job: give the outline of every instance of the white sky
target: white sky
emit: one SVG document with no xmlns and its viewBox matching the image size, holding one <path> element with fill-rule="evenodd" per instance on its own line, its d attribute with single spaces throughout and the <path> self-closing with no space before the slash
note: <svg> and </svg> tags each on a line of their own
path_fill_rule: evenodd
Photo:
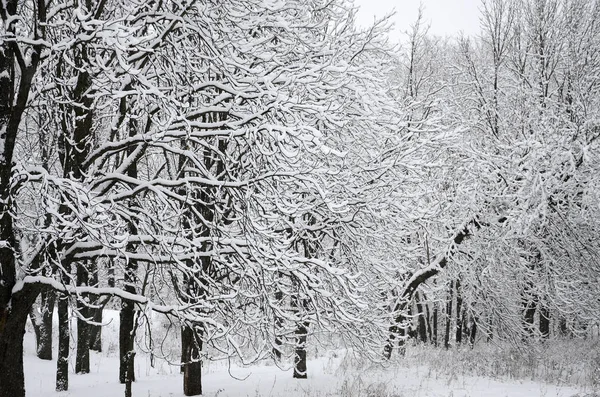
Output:
<svg viewBox="0 0 600 397">
<path fill-rule="evenodd" d="M 355 5 L 359 6 L 358 23 L 363 26 L 368 25 L 373 21 L 374 16 L 381 17 L 395 8 L 397 14 L 392 18 L 395 23 L 394 30 L 391 35 L 394 38 L 401 38 L 404 32 L 408 30 L 411 24 L 416 20 L 419 3 L 423 3 L 425 20 L 430 23 L 430 34 L 455 36 L 461 31 L 468 35 L 474 35 L 479 33 L 479 20 L 481 0 L 354 0 Z"/>
</svg>

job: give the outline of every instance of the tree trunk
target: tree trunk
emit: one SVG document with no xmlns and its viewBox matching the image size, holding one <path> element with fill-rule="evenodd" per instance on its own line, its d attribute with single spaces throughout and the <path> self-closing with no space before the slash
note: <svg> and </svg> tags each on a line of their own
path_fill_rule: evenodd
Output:
<svg viewBox="0 0 600 397">
<path fill-rule="evenodd" d="M 414 328 L 414 317 L 413 317 L 415 310 L 412 305 L 409 305 L 408 319 L 410 319 L 405 323 L 405 327 L 403 327 L 403 332 L 404 330 L 403 336 L 409 336 L 406 338 L 402 338 L 400 342 L 401 345 L 403 346 L 407 338 L 408 339 L 415 339 L 417 336 L 417 331 L 415 326 Z"/>
<path fill-rule="evenodd" d="M 184 373 L 186 363 L 191 362 L 191 355 L 190 357 L 191 349 L 190 347 L 193 342 L 193 335 L 192 331 L 189 326 L 184 325 L 181 329 L 181 347 L 182 349 L 181 354 L 181 358 L 180 373 Z"/>
<path fill-rule="evenodd" d="M 135 317 L 135 306 L 133 302 L 122 300 L 121 305 L 119 335 L 120 357 L 120 367 L 119 376 L 120 382 L 126 384 L 135 381 L 134 366 L 134 361 L 135 353 L 134 348 L 136 320 Z M 126 262 L 124 277 L 124 289 L 126 293 L 136 294 L 137 276 L 138 264 L 136 260 L 128 258 Z M 128 133 L 130 137 L 134 136 L 139 132 L 137 120 L 131 119 L 128 124 Z M 127 176 L 133 178 L 138 178 L 138 169 L 137 162 L 133 161 L 127 169 Z M 120 113 L 123 115 L 127 114 L 128 108 L 127 98 L 123 97 L 120 102 Z M 138 233 L 136 224 L 133 219 L 130 219 L 127 226 L 131 235 L 135 235 Z M 140 210 L 136 202 L 132 200 L 128 204 L 129 210 L 133 212 Z M 128 243 L 125 251 L 133 253 L 137 251 L 137 244 Z M 127 149 L 128 156 L 132 156 L 135 149 L 132 147 Z M 131 83 L 125 89 L 132 89 Z"/>
<path fill-rule="evenodd" d="M 182 355 L 184 379 L 184 395 L 189 396 L 202 395 L 202 363 L 200 359 L 200 355 L 202 347 L 202 342 L 198 336 L 194 334 L 194 330 L 189 326 L 184 326 L 182 329 Z"/>
<path fill-rule="evenodd" d="M 36 353 L 38 358 L 45 360 L 52 360 L 52 318 L 54 310 L 56 293 L 50 290 L 46 290 L 41 293 L 41 300 L 39 308 L 39 313 L 37 313 L 38 309 L 34 304 L 30 311 L 30 318 L 35 332 L 36 340 Z"/>
<path fill-rule="evenodd" d="M 274 325 L 274 331 L 275 337 L 273 350 L 273 354 L 276 360 L 280 360 L 282 355 L 282 349 L 283 341 L 281 336 L 279 333 L 283 325 L 283 321 L 280 317 L 275 314 Z M 283 292 L 278 289 L 275 293 L 275 299 L 277 303 L 281 303 L 283 299 Z"/>
<path fill-rule="evenodd" d="M 419 338 L 422 343 L 427 343 L 427 314 L 424 307 L 426 304 L 423 303 L 421 294 L 416 294 L 417 301 L 416 304 L 418 316 L 417 331 Z"/>
<path fill-rule="evenodd" d="M 15 51 L 20 45 L 17 41 L 7 40 L 3 38 L 0 42 L 0 73 L 4 75 L 0 79 L 0 397 L 25 397 L 23 358 L 23 340 L 28 314 L 40 291 L 39 288 L 25 285 L 19 292 L 12 292 L 17 280 L 17 258 L 19 247 L 15 234 L 13 217 L 16 209 L 13 205 L 13 193 L 17 190 L 12 179 L 15 161 L 14 154 L 19 130 L 28 101 L 33 79 L 36 73 L 42 51 L 41 44 L 32 45 L 27 53 L 25 62 L 19 62 Z M 16 0 L 2 0 L 3 37 L 15 37 L 17 24 L 7 22 L 22 18 L 20 2 Z M 35 26 L 35 39 L 45 40 L 44 28 L 39 25 L 45 25 L 46 2 L 37 2 L 37 13 L 22 13 L 28 15 Z"/>
<path fill-rule="evenodd" d="M 98 352 L 102 351 L 102 325 L 90 325 L 90 336 L 89 338 L 90 342 L 89 349 Z M 93 311 L 92 320 L 93 322 L 98 324 L 102 323 L 103 319 L 103 308 L 101 307 L 91 309 L 92 313 Z M 98 304 L 98 300 L 96 300 L 96 304 Z"/>
<path fill-rule="evenodd" d="M 57 367 L 56 376 L 56 391 L 64 391 L 68 390 L 68 361 L 70 346 L 69 316 L 68 313 L 68 296 L 62 294 L 58 299 L 57 309 L 58 313 L 59 330 L 58 349 Z"/>
<path fill-rule="evenodd" d="M 407 303 L 405 302 L 395 308 L 401 313 L 397 315 L 395 319 L 394 325 L 390 326 L 388 340 L 384 348 L 384 358 L 390 359 L 395 346 L 396 342 L 397 341 L 400 354 L 404 354 L 404 346 L 406 331 L 406 318 L 404 314 L 401 314 L 407 309 Z"/>
<path fill-rule="evenodd" d="M 539 316 L 539 330 L 541 335 L 543 339 L 548 339 L 550 334 L 550 310 L 544 305 L 540 305 Z"/>
<path fill-rule="evenodd" d="M 306 349 L 308 329 L 309 323 L 304 321 L 298 323 L 297 328 L 295 332 L 296 336 L 296 342 L 294 363 L 294 367 L 293 378 L 300 379 L 307 379 L 307 354 Z"/>
<path fill-rule="evenodd" d="M 425 318 L 427 330 L 427 337 L 430 344 L 433 340 L 432 316 L 430 305 L 425 296 L 424 297 L 424 301 L 423 305 L 425 310 Z"/>
<path fill-rule="evenodd" d="M 535 315 L 537 307 L 537 303 L 535 299 L 524 300 L 524 329 L 526 334 L 529 335 L 533 334 L 534 329 Z"/>
<path fill-rule="evenodd" d="M 432 340 L 435 347 L 438 347 L 439 343 L 438 334 L 438 322 L 439 308 L 439 304 L 438 302 L 434 302 L 433 316 L 432 323 Z"/>
<path fill-rule="evenodd" d="M 451 326 L 452 318 L 453 295 L 454 293 L 454 282 L 451 280 L 449 290 L 449 297 L 447 301 L 446 308 L 446 321 L 445 334 L 444 345 L 445 349 L 449 349 L 450 345 Z"/>
<path fill-rule="evenodd" d="M 134 328 L 135 324 L 135 308 L 133 303 L 123 300 L 120 315 L 119 339 L 120 355 L 120 368 L 119 377 L 120 383 L 125 384 L 129 381 L 135 381 L 134 368 L 134 357 L 135 353 L 134 348 L 135 332 Z"/>
<path fill-rule="evenodd" d="M 473 347 L 475 343 L 476 336 L 477 330 L 477 323 L 475 318 L 473 318 L 469 332 L 469 343 L 471 347 Z"/>
<path fill-rule="evenodd" d="M 89 308 L 89 294 L 82 294 L 82 296 L 78 298 L 77 303 L 78 318 L 77 319 L 77 346 L 75 370 L 77 374 L 86 374 L 90 372 L 89 355 L 90 337 L 89 326 L 88 322 L 90 317 Z M 86 267 L 87 263 L 79 263 L 77 267 L 77 286 L 85 286 L 89 284 L 89 275 L 88 270 Z"/>
<path fill-rule="evenodd" d="M 31 288 L 26 291 L 23 290 L 16 294 L 12 295 L 11 303 L 10 307 L 6 307 L 1 313 L 0 320 L 0 397 L 25 397 L 24 373 L 23 360 L 23 340 L 25 332 L 25 326 L 29 311 L 39 292 Z"/>
<path fill-rule="evenodd" d="M 455 283 L 456 303 L 456 344 L 459 345 L 462 343 L 463 321 L 464 321 L 463 304 L 461 286 L 460 280 L 457 279 Z"/>
<path fill-rule="evenodd" d="M 92 321 L 97 324 L 88 324 L 89 330 L 89 349 L 98 352 L 102 352 L 101 334 L 102 336 L 102 326 L 98 324 L 102 323 L 102 316 L 103 306 L 106 302 L 101 302 L 100 296 L 96 295 L 90 294 L 90 300 L 92 305 L 89 309 L 89 313 Z M 92 260 L 90 271 L 90 286 L 99 287 L 98 266 L 97 261 Z"/>
</svg>

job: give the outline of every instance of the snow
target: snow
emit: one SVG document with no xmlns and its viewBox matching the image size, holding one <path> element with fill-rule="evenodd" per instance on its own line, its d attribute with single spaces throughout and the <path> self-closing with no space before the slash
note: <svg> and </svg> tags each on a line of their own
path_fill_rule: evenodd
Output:
<svg viewBox="0 0 600 397">
<path fill-rule="evenodd" d="M 386 366 L 360 364 L 344 350 L 333 350 L 319 355 L 308 362 L 308 380 L 293 380 L 291 370 L 282 370 L 270 363 L 257 364 L 246 367 L 221 361 L 205 363 L 203 379 L 204 396 L 215 397 L 285 397 L 308 397 L 389 396 L 440 397 L 444 396 L 461 397 L 572 397 L 581 392 L 571 387 L 559 386 L 524 380 L 502 380 L 458 374 L 443 375 L 425 365 L 414 365 L 413 361 L 404 362 L 400 358 Z M 55 397 L 78 396 L 93 397 L 120 396 L 124 394 L 124 386 L 118 383 L 118 311 L 104 310 L 104 321 L 109 324 L 103 328 L 103 353 L 91 352 L 90 374 L 74 375 L 74 346 L 72 346 L 71 369 L 68 392 L 54 392 L 56 361 L 44 361 L 35 357 L 35 344 L 33 330 L 28 326 L 25 342 L 25 355 L 26 389 L 28 397 Z M 138 350 L 136 357 L 136 381 L 133 385 L 133 396 L 146 397 L 182 397 L 182 378 L 177 365 L 170 365 L 163 360 L 155 359 L 155 367 L 151 367 L 149 355 Z M 58 347 L 54 342 L 54 358 Z"/>
</svg>

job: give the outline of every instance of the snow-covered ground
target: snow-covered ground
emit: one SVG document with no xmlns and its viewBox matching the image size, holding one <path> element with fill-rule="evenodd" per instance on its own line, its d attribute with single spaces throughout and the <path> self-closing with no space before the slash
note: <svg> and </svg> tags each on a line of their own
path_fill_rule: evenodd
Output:
<svg viewBox="0 0 600 397">
<path fill-rule="evenodd" d="M 408 365 L 397 362 L 384 367 L 380 365 L 361 365 L 343 351 L 332 351 L 309 361 L 309 380 L 294 380 L 290 371 L 283 371 L 271 364 L 259 364 L 246 368 L 224 362 L 210 362 L 205 365 L 203 383 L 205 396 L 232 397 L 349 397 L 353 396 L 362 397 L 467 397 L 563 397 L 582 396 L 592 391 L 523 380 L 501 380 L 457 374 L 445 375 L 425 365 Z M 56 361 L 41 361 L 35 355 L 33 332 L 28 328 L 25 345 L 26 390 L 29 397 L 65 396 L 88 397 L 108 397 L 124 395 L 124 386 L 118 383 L 117 334 L 117 315 L 108 313 L 114 319 L 103 331 L 103 353 L 91 352 L 91 374 L 76 375 L 71 371 L 69 391 L 60 393 L 54 392 Z M 133 395 L 141 397 L 183 397 L 181 376 L 178 367 L 157 360 L 151 368 L 149 356 L 139 352 L 136 358 L 136 381 L 133 386 Z"/>
</svg>

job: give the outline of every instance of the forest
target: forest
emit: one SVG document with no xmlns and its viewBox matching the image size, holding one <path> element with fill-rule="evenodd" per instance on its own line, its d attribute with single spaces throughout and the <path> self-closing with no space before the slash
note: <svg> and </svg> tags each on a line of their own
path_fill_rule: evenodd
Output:
<svg viewBox="0 0 600 397">
<path fill-rule="evenodd" d="M 248 365 L 269 361 L 289 370 L 294 379 L 310 378 L 310 357 L 316 345 L 350 350 L 363 361 L 385 365 L 421 345 L 438 352 L 495 344 L 520 351 L 564 343 L 590 343 L 600 324 L 600 218 L 600 0 L 481 0 L 481 33 L 475 37 L 442 37 L 431 35 L 422 9 L 400 44 L 389 39 L 389 15 L 364 28 L 356 25 L 356 6 L 349 0 L 0 0 L 0 397 L 25 397 L 24 340 L 32 326 L 38 360 L 55 360 L 55 384 L 45 392 L 68 391 L 71 375 L 90 373 L 90 357 L 101 351 L 108 313 L 116 313 L 118 378 L 126 397 L 132 397 L 138 359 L 142 354 L 175 367 L 186 396 L 203 394 L 203 362 L 223 360 Z M 165 353 L 168 344 L 176 340 L 177 358 Z M 595 344 L 593 361 L 600 372 L 600 346 Z"/>
</svg>

